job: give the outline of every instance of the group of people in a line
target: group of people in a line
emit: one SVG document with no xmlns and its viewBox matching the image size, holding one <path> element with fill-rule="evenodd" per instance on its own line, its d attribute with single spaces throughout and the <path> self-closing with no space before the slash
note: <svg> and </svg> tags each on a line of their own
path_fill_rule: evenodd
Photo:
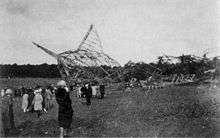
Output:
<svg viewBox="0 0 220 138">
<path fill-rule="evenodd" d="M 39 118 L 42 113 L 42 111 L 46 112 L 53 107 L 55 100 L 55 87 L 49 86 L 45 88 L 38 86 L 37 86 L 33 89 L 23 89 L 22 100 L 22 108 L 24 112 L 34 112 L 34 110 L 37 114 Z"/>
<path fill-rule="evenodd" d="M 104 98 L 105 91 L 105 87 L 104 84 L 102 84 L 98 87 L 99 86 L 93 85 L 95 86 L 91 86 L 88 82 L 88 84 L 83 84 L 83 86 L 78 88 L 78 90 L 77 97 L 86 98 L 86 103 L 87 105 L 91 105 L 91 98 L 94 97 L 98 97 L 98 88 L 99 88 L 99 92 L 100 94 L 99 98 L 102 99 Z"/>
</svg>

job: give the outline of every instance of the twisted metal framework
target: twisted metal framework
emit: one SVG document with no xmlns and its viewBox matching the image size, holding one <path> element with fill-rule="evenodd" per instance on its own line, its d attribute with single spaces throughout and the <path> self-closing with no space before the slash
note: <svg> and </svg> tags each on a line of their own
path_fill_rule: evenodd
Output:
<svg viewBox="0 0 220 138">
<path fill-rule="evenodd" d="M 50 55 L 57 59 L 58 64 L 58 68 L 63 79 L 64 78 L 68 77 L 72 77 L 76 78 L 80 70 L 81 71 L 82 71 L 82 67 L 85 66 L 98 66 L 102 68 L 104 72 L 108 74 L 108 72 L 104 70 L 101 66 L 101 65 L 105 65 L 113 67 L 116 66 L 120 66 L 120 64 L 115 60 L 108 55 L 103 52 L 103 48 L 98 34 L 96 30 L 92 24 L 84 37 L 78 48 L 75 50 L 70 50 L 57 54 L 45 48 L 34 42 L 32 43 Z"/>
</svg>

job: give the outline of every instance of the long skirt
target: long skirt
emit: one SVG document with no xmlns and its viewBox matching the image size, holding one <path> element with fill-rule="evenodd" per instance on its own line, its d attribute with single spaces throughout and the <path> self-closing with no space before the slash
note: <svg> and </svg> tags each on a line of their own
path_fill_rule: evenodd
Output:
<svg viewBox="0 0 220 138">
<path fill-rule="evenodd" d="M 97 94 L 97 86 L 92 86 L 92 95 L 94 98 Z"/>
<path fill-rule="evenodd" d="M 72 118 L 73 112 L 71 105 L 67 106 L 69 105 L 65 106 L 66 107 L 62 106 L 59 106 L 58 118 L 59 126 L 65 128 L 70 128 L 72 122 Z"/>
<path fill-rule="evenodd" d="M 46 99 L 45 102 L 47 111 L 48 110 L 52 108 L 53 106 L 53 102 L 55 101 L 51 98 L 52 99 Z"/>
<path fill-rule="evenodd" d="M 22 108 L 25 112 L 27 110 L 28 104 L 28 95 L 26 94 L 24 94 L 22 98 Z"/>
</svg>

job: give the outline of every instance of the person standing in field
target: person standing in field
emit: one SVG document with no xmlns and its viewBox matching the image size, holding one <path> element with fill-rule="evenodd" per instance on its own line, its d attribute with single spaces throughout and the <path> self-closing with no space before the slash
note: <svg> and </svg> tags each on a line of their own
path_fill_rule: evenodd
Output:
<svg viewBox="0 0 220 138">
<path fill-rule="evenodd" d="M 72 102 L 70 98 L 70 94 L 66 85 L 66 82 L 62 80 L 57 83 L 57 85 L 58 87 L 55 93 L 56 97 L 56 100 L 59 106 L 58 110 L 58 121 L 60 129 L 60 138 L 62 138 L 67 135 L 67 132 L 71 125 L 73 112 L 72 106 Z"/>
<path fill-rule="evenodd" d="M 22 101 L 22 106 L 23 112 L 27 112 L 28 104 L 28 97 L 29 97 L 26 91 L 24 94 L 23 92 Z"/>
<path fill-rule="evenodd" d="M 1 102 L 1 117 L 3 118 L 0 118 L 1 120 L 2 130 L 0 131 L 3 131 L 3 135 L 7 134 L 10 130 L 15 128 L 14 118 L 13 109 L 13 101 L 14 101 L 13 97 L 13 93 L 12 89 L 6 89 L 5 94 Z"/>
<path fill-rule="evenodd" d="M 46 96 L 47 96 L 46 92 L 46 88 L 44 88 L 41 90 L 41 94 L 43 98 L 42 106 L 42 110 L 47 113 L 46 106 L 47 106 L 46 103 L 47 105 L 47 100 Z"/>
<path fill-rule="evenodd" d="M 32 103 L 35 96 L 34 91 L 34 89 L 33 91 L 30 87 L 28 90 L 27 88 L 28 98 L 28 107 L 27 111 L 33 112 L 34 110 L 34 105 Z"/>
<path fill-rule="evenodd" d="M 91 86 L 92 90 L 92 96 L 95 97 L 97 96 L 97 90 L 98 86 L 94 85 L 96 86 Z"/>
<path fill-rule="evenodd" d="M 53 96 L 51 87 L 50 86 L 46 88 L 45 93 L 45 101 L 46 107 L 45 105 L 46 109 L 47 110 L 51 109 L 53 105 L 52 100 Z"/>
<path fill-rule="evenodd" d="M 5 94 L 5 89 L 1 89 L 1 97 L 3 98 Z"/>
<path fill-rule="evenodd" d="M 84 83 L 80 90 L 81 92 L 81 97 L 84 98 L 86 97 L 86 87 Z"/>
<path fill-rule="evenodd" d="M 105 90 L 105 85 L 103 84 L 101 84 L 99 90 L 100 88 L 100 93 L 101 97 L 99 98 L 103 99 L 104 98 Z"/>
<path fill-rule="evenodd" d="M 77 89 L 78 88 L 76 97 L 81 98 L 82 97 L 82 93 L 80 85 L 77 85 Z"/>
<path fill-rule="evenodd" d="M 35 95 L 33 101 L 32 102 L 34 106 L 34 110 L 37 114 L 38 118 L 41 116 L 43 107 L 42 105 L 43 103 L 43 96 L 41 95 L 42 89 L 39 87 L 38 86 L 34 92 Z"/>
<path fill-rule="evenodd" d="M 91 105 L 92 92 L 92 88 L 91 88 L 90 84 L 86 84 L 86 91 L 85 95 L 86 97 L 86 101 L 87 103 L 85 104 L 90 105 Z"/>
</svg>

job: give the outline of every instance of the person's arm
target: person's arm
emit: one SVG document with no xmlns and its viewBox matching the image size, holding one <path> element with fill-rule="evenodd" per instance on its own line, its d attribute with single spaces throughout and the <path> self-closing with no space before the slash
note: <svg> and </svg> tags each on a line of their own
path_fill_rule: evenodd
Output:
<svg viewBox="0 0 220 138">
<path fill-rule="evenodd" d="M 31 105 L 34 105 L 35 101 L 35 94 L 34 97 L 32 101 Z"/>
<path fill-rule="evenodd" d="M 46 99 L 45 95 L 43 95 L 45 96 L 41 95 L 42 107 L 43 108 L 45 108 L 45 99 Z"/>
<path fill-rule="evenodd" d="M 64 87 L 64 89 L 67 91 L 65 92 L 69 92 L 69 91 L 68 87 Z"/>
<path fill-rule="evenodd" d="M 92 88 L 90 86 L 89 90 L 89 94 L 91 98 L 92 96 Z"/>
</svg>

